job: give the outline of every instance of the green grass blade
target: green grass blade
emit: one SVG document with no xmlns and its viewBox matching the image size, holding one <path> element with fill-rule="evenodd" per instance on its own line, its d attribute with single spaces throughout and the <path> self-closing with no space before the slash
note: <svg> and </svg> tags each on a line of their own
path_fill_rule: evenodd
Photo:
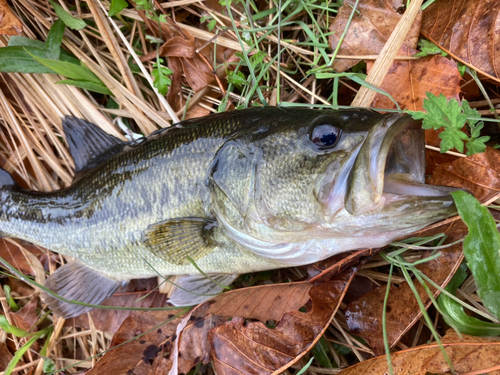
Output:
<svg viewBox="0 0 500 375">
<path fill-rule="evenodd" d="M 37 55 L 44 56 L 44 50 L 42 49 L 31 47 L 9 46 L 7 47 L 0 48 L 0 72 L 11 73 L 11 72 L 18 73 L 55 73 L 55 72 L 34 59 L 33 56 Z"/>
<path fill-rule="evenodd" d="M 128 6 L 128 4 L 126 0 L 112 0 L 108 14 L 109 17 L 115 16 Z"/>
<path fill-rule="evenodd" d="M 107 87 L 102 84 L 99 84 L 94 82 L 78 80 L 66 79 L 67 80 L 62 80 L 55 83 L 60 84 L 65 84 L 70 85 L 91 91 L 99 93 L 108 95 L 112 95 L 112 93 Z"/>
<path fill-rule="evenodd" d="M 500 235 L 495 224 L 495 220 L 489 212 L 487 208 L 483 206 L 471 195 L 462 191 L 455 191 L 452 194 L 459 213 L 469 230 L 469 234 L 465 237 L 463 247 L 464 254 L 475 281 L 478 288 L 478 293 L 482 300 L 485 306 L 495 317 L 500 318 Z"/>
<path fill-rule="evenodd" d="M 66 26 L 74 30 L 79 30 L 83 29 L 86 25 L 86 23 L 82 20 L 74 17 L 58 4 L 53 1 L 54 0 L 49 0 L 49 1 L 53 7 L 58 17 L 63 21 Z"/>
</svg>

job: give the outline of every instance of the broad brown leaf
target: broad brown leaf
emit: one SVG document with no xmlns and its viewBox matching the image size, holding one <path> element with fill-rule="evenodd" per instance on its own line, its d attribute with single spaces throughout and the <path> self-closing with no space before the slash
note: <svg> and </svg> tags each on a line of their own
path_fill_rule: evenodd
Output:
<svg viewBox="0 0 500 375">
<path fill-rule="evenodd" d="M 125 374 L 129 373 L 140 374 L 146 374 L 152 370 L 154 361 L 159 352 L 163 358 L 163 352 L 169 351 L 175 338 L 176 326 L 181 322 L 182 317 L 174 317 L 176 313 L 182 312 L 182 310 L 172 310 L 166 311 L 134 312 L 125 320 L 120 328 L 114 336 L 109 350 L 86 375 L 117 374 Z M 154 327 L 170 319 L 174 319 L 158 328 Z M 132 340 L 125 345 L 117 346 L 129 340 Z M 133 340 L 137 335 L 145 334 Z"/>
<path fill-rule="evenodd" d="M 356 14 L 354 16 L 338 53 L 345 55 L 368 55 L 379 54 L 401 17 L 398 10 L 404 6 L 402 0 L 387 1 L 379 0 L 361 0 L 358 5 Z M 330 37 L 330 46 L 334 51 L 339 43 L 339 39 L 347 25 L 348 20 L 355 4 L 355 0 L 346 0 L 341 7 L 330 28 L 333 33 Z M 421 21 L 421 15 L 420 13 L 408 33 L 403 46 L 410 48 L 416 48 L 418 39 Z M 359 60 L 354 60 L 336 59 L 333 63 L 333 67 L 337 72 L 342 72 L 350 68 L 359 62 Z"/>
<path fill-rule="evenodd" d="M 309 294 L 312 284 L 307 281 L 293 283 L 270 285 L 265 285 L 241 289 L 225 293 L 214 299 L 214 303 L 209 308 L 208 313 L 216 315 L 256 319 L 264 322 L 268 320 L 279 321 L 285 312 L 299 309 L 310 299 Z"/>
<path fill-rule="evenodd" d="M 10 352 L 6 344 L 7 343 L 0 343 L 0 371 L 4 371 L 8 365 L 13 356 Z"/>
<path fill-rule="evenodd" d="M 471 192 L 480 201 L 486 201 L 500 191 L 500 152 L 488 146 L 484 153 L 476 154 L 466 158 L 459 158 L 449 163 L 441 164 L 435 167 L 433 175 L 428 179 L 428 183 L 438 185 L 443 185 L 464 188 Z"/>
<path fill-rule="evenodd" d="M 442 339 L 443 347 L 451 361 L 457 374 L 473 373 L 480 374 L 486 373 L 491 374 L 500 374 L 500 341 L 464 335 L 460 338 L 455 332 L 450 330 Z M 391 357 L 394 374 L 417 375 L 450 373 L 450 369 L 438 344 L 433 343 L 393 353 Z M 386 355 L 365 361 L 341 371 L 338 375 L 359 374 L 381 375 L 388 373 L 388 368 Z"/>
<path fill-rule="evenodd" d="M 500 2 L 484 0 L 439 0 L 430 5 L 424 12 L 421 33 L 455 58 L 474 69 L 495 80 L 500 83 Z"/>
<path fill-rule="evenodd" d="M 395 61 L 389 71 L 381 86 L 381 88 L 391 95 L 398 103 L 401 109 L 407 109 L 417 111 L 423 110 L 423 102 L 427 92 L 432 93 L 438 97 L 441 93 L 448 99 L 454 98 L 459 99 L 461 76 L 454 61 L 439 55 L 434 55 L 417 60 Z M 381 94 L 377 94 L 373 102 L 373 107 L 379 108 L 396 109 L 395 104 L 386 96 Z M 406 55 L 411 56 L 418 51 L 411 49 L 406 49 Z M 374 63 L 370 62 L 367 65 L 368 71 Z"/>
<path fill-rule="evenodd" d="M 0 237 L 0 256 L 23 274 L 28 275 L 35 276 L 35 270 L 33 267 L 32 263 L 24 251 L 28 251 L 40 260 L 41 260 L 42 264 L 47 262 L 48 260 L 46 253 L 36 246 L 26 242 L 22 242 L 22 246 L 13 243 Z"/>
<path fill-rule="evenodd" d="M 0 0 L 0 34 L 5 35 L 17 35 L 21 33 L 23 29 L 22 24 L 17 18 L 12 11 L 8 5 L 6 0 Z"/>
<path fill-rule="evenodd" d="M 311 287 L 308 282 L 291 283 L 292 287 L 285 285 L 272 285 L 236 290 L 223 295 L 194 308 L 178 339 L 178 357 L 175 351 L 176 328 L 182 318 L 177 318 L 160 329 L 150 333 L 132 342 L 112 350 L 103 357 L 89 374 L 112 373 L 122 373 L 130 370 L 137 374 L 167 372 L 174 361 L 178 362 L 179 373 L 186 373 L 199 362 L 207 363 L 212 357 L 220 364 L 231 359 L 226 356 L 225 347 L 220 345 L 221 336 L 227 341 L 227 324 L 229 313 L 239 313 L 241 317 L 232 318 L 240 331 L 244 331 L 253 336 L 252 343 L 244 343 L 248 347 L 239 349 L 257 353 L 269 353 L 266 363 L 268 368 L 283 369 L 291 365 L 303 355 L 319 338 L 328 325 L 339 304 L 346 289 L 356 270 L 352 268 L 333 279 Z M 140 313 L 134 312 L 124 322 L 115 335 L 112 346 L 119 344 L 173 316 L 173 312 L 154 312 Z M 266 320 L 283 315 L 275 329 L 270 329 L 260 322 L 250 322 L 245 326 L 243 322 L 245 318 L 256 317 Z M 296 311 L 310 299 L 312 308 L 306 313 Z M 270 355 L 278 349 L 283 353 L 285 357 L 279 358 Z M 234 357 L 237 362 L 244 363 L 244 357 Z M 236 332 L 235 340 L 245 339 Z M 225 373 L 222 368 L 216 367 L 219 374 Z M 116 359 L 126 357 L 126 361 L 121 360 L 117 365 Z M 170 352 L 170 358 L 164 357 L 166 352 Z"/>
<path fill-rule="evenodd" d="M 168 299 L 166 295 L 154 290 L 157 286 L 157 280 L 155 278 L 141 280 L 133 280 L 127 285 L 126 289 L 120 289 L 111 297 L 100 304 L 106 306 L 137 307 L 165 307 Z M 103 331 L 109 331 L 116 332 L 123 322 L 133 312 L 129 310 L 120 310 L 94 309 L 89 313 L 96 329 Z M 87 314 L 83 314 L 79 316 L 65 321 L 65 326 L 71 326 L 86 329 L 90 329 L 89 319 Z"/>
<path fill-rule="evenodd" d="M 37 321 L 39 317 L 36 310 L 37 309 L 38 297 L 33 298 L 24 306 L 18 311 L 14 313 L 10 313 L 10 316 L 15 326 L 22 329 L 26 331 L 33 332 L 33 326 Z"/>
<path fill-rule="evenodd" d="M 298 311 L 293 311 L 286 313 L 274 329 L 270 329 L 260 322 L 249 322 L 245 324 L 243 319 L 234 319 L 209 331 L 209 339 L 212 349 L 211 353 L 217 374 L 277 374 L 283 371 L 297 361 L 312 347 L 325 331 L 337 309 L 350 282 L 355 273 L 355 269 L 351 268 L 331 280 L 315 286 L 310 291 L 312 306 L 311 310 L 305 313 Z"/>
</svg>

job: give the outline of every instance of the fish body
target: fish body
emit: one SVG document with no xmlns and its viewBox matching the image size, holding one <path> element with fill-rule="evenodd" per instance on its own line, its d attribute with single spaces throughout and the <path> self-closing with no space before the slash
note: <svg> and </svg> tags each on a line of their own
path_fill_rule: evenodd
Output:
<svg viewBox="0 0 500 375">
<path fill-rule="evenodd" d="M 268 107 L 234 111 L 186 121 L 133 142 L 122 142 L 105 133 L 93 124 L 69 117 L 62 122 L 76 167 L 75 179 L 71 187 L 51 192 L 28 191 L 17 186 L 4 170 L 0 175 L 0 235 L 23 239 L 62 254 L 76 258 L 77 262 L 62 267 L 47 280 L 47 286 L 70 299 L 79 299 L 98 303 L 113 292 L 120 283 L 131 279 L 161 275 L 190 275 L 182 285 L 193 284 L 193 290 L 214 291 L 213 283 L 200 276 L 200 269 L 224 282 L 231 282 L 236 274 L 312 263 L 343 251 L 369 247 L 379 247 L 454 213 L 455 209 L 448 189 L 425 185 L 423 137 L 420 125 L 405 115 L 385 115 L 366 110 L 324 111 Z M 48 296 L 49 304 L 62 315 L 68 317 L 85 311 Z M 74 292 L 79 284 L 94 279 L 90 292 Z M 177 304 L 199 301 L 184 294 L 177 299 Z"/>
</svg>

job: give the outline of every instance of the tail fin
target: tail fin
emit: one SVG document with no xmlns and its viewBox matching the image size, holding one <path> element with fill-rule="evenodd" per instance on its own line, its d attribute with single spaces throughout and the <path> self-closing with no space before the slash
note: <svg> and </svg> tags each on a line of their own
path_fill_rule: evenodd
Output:
<svg viewBox="0 0 500 375">
<path fill-rule="evenodd" d="M 16 185 L 15 181 L 14 180 L 10 174 L 6 171 L 4 169 L 0 168 L 0 188 L 4 186 L 9 186 Z"/>
</svg>

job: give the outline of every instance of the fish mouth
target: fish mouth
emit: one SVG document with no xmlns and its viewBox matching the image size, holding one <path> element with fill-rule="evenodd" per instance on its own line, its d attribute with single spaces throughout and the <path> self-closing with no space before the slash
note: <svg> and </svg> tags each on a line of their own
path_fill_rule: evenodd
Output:
<svg viewBox="0 0 500 375">
<path fill-rule="evenodd" d="M 348 189 L 345 199 L 345 208 L 351 215 L 358 216 L 375 211 L 389 211 L 398 205 L 400 214 L 405 214 L 402 205 L 408 206 L 407 211 L 415 211 L 416 206 L 421 211 L 425 209 L 430 210 L 425 216 L 436 215 L 435 221 L 452 214 L 456 211 L 450 193 L 459 189 L 449 187 L 429 185 L 425 184 L 425 136 L 420 122 L 414 120 L 408 115 L 395 114 L 384 117 L 382 122 L 372 128 L 361 146 L 349 176 Z"/>
</svg>

